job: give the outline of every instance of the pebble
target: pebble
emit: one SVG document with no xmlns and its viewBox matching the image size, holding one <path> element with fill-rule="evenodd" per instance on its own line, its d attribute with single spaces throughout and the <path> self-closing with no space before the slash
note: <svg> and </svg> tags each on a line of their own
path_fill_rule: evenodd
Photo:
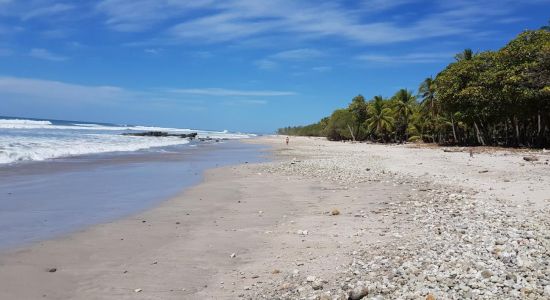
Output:
<svg viewBox="0 0 550 300">
<path fill-rule="evenodd" d="M 368 288 L 363 286 L 359 286 L 355 288 L 350 292 L 349 299 L 353 300 L 357 300 L 362 299 L 366 296 L 368 295 Z"/>
<path fill-rule="evenodd" d="M 469 178 L 456 178 L 456 185 L 445 185 L 439 182 L 442 175 L 425 174 L 416 176 L 385 171 L 377 166 L 377 159 L 359 151 L 344 159 L 328 149 L 315 154 L 315 158 L 302 160 L 298 166 L 281 163 L 268 163 L 261 166 L 262 172 L 305 177 L 333 183 L 335 187 L 331 192 L 336 193 L 361 183 L 375 182 L 392 186 L 405 186 L 407 192 L 392 199 L 386 199 L 382 206 L 347 213 L 351 220 L 345 218 L 338 227 L 331 226 L 330 232 L 322 233 L 335 240 L 337 251 L 345 250 L 344 260 L 337 266 L 324 269 L 328 281 L 323 283 L 315 278 L 302 275 L 298 270 L 270 277 L 273 282 L 265 282 L 250 295 L 249 299 L 362 299 L 369 295 L 369 299 L 446 299 L 508 299 L 513 298 L 550 299 L 549 237 L 548 208 L 536 210 L 527 203 L 520 207 L 521 214 L 517 213 L 516 204 L 502 197 L 497 199 L 488 186 L 475 192 L 459 186 Z M 306 256 L 298 260 L 305 262 L 304 269 L 310 270 L 309 265 L 325 266 L 324 261 L 331 256 L 315 257 Z M 373 239 L 372 243 L 364 241 L 367 234 Z M 490 172 L 498 175 L 499 170 L 490 168 Z M 378 222 L 374 231 L 370 222 Z M 296 234 L 305 235 L 304 230 L 297 230 Z M 342 240 L 354 240 L 351 244 Z M 287 282 L 301 282 L 301 284 L 291 284 Z M 346 222 L 353 222 L 350 227 Z M 316 289 L 318 283 L 322 288 Z M 319 231 L 322 227 L 314 227 Z"/>
</svg>

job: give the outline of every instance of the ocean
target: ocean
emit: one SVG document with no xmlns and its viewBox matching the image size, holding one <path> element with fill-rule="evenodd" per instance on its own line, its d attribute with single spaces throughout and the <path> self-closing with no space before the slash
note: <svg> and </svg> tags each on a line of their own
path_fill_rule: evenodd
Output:
<svg viewBox="0 0 550 300">
<path fill-rule="evenodd" d="M 155 206 L 201 181 L 205 170 L 228 165 L 266 161 L 262 147 L 238 141 L 255 136 L 249 134 L 214 131 L 48 120 L 23 119 L 0 117 L 0 250 L 15 248 L 48 239 L 56 238 L 98 224 L 112 221 L 135 214 Z M 199 138 L 212 138 L 204 142 L 173 137 L 154 137 L 126 136 L 121 133 L 149 131 L 180 133 L 197 132 Z"/>
<path fill-rule="evenodd" d="M 0 164 L 5 164 L 29 161 L 38 161 L 87 154 L 115 152 L 149 151 L 162 150 L 163 147 L 189 144 L 189 140 L 176 137 L 139 137 L 121 135 L 124 133 L 150 131 L 163 131 L 173 133 L 186 133 L 197 132 L 199 138 L 227 139 L 241 139 L 255 136 L 250 134 L 236 133 L 231 133 L 227 131 L 214 131 L 127 125 L 56 120 L 24 119 L 0 116 Z"/>
</svg>

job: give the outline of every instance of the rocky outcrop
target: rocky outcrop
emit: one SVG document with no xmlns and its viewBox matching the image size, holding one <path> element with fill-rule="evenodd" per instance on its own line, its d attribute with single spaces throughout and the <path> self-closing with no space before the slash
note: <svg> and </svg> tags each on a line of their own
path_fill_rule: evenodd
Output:
<svg viewBox="0 0 550 300">
<path fill-rule="evenodd" d="M 123 135 L 132 136 L 153 137 L 176 137 L 194 139 L 197 137 L 198 133 L 195 132 L 187 134 L 172 134 L 167 132 L 159 131 L 146 131 L 148 132 L 128 133 L 123 133 Z"/>
</svg>

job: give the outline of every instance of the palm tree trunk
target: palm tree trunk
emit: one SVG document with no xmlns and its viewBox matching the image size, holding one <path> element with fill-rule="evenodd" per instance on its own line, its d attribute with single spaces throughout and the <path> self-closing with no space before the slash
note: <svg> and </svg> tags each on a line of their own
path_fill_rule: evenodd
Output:
<svg viewBox="0 0 550 300">
<path fill-rule="evenodd" d="M 474 120 L 474 126 L 476 130 L 476 132 L 478 143 L 479 143 L 483 146 L 485 146 L 485 143 L 482 136 L 481 136 L 479 128 L 476 122 Z"/>
<path fill-rule="evenodd" d="M 456 134 L 455 126 L 454 121 L 453 115 L 451 112 L 450 117 L 451 115 L 451 120 L 453 135 L 455 142 L 455 143 L 459 143 L 458 142 Z"/>
<path fill-rule="evenodd" d="M 514 124 L 516 136 L 516 146 L 519 146 L 520 144 L 520 135 L 519 124 L 518 120 L 516 116 L 514 116 Z"/>
</svg>

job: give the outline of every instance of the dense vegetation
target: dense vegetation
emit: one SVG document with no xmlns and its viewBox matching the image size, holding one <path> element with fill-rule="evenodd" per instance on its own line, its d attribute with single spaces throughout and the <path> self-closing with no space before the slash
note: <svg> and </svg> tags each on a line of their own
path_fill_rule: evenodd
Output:
<svg viewBox="0 0 550 300">
<path fill-rule="evenodd" d="M 522 33 L 500 50 L 477 53 L 467 49 L 455 57 L 456 61 L 450 64 L 434 78 L 426 78 L 420 85 L 417 94 L 405 89 L 398 90 L 390 99 L 375 95 L 369 102 L 361 95 L 354 97 L 347 108 L 335 110 L 331 115 L 312 125 L 282 128 L 278 130 L 278 134 L 326 137 L 331 140 L 367 140 L 381 142 L 421 141 L 443 144 L 548 147 L 550 143 L 550 29 L 546 26 L 539 30 L 526 31 Z"/>
</svg>

